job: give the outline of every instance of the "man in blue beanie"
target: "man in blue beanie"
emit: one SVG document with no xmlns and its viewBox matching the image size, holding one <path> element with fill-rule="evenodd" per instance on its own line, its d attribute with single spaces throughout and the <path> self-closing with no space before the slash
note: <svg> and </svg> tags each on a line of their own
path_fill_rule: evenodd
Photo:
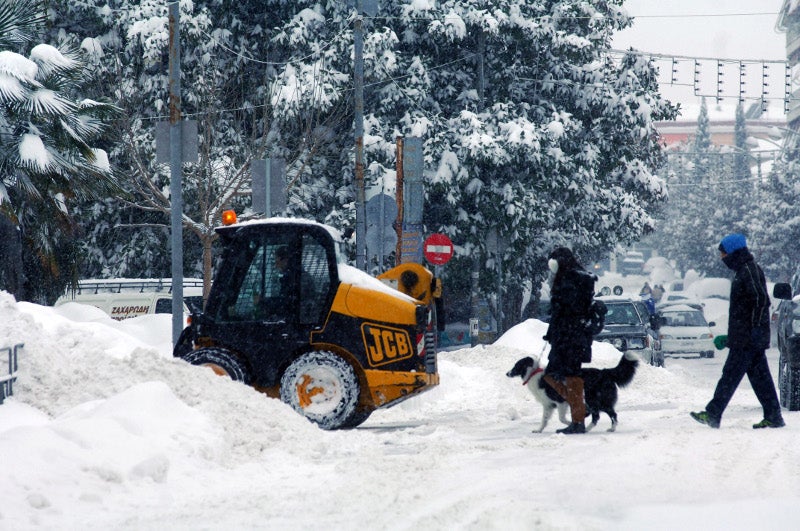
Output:
<svg viewBox="0 0 800 531">
<path fill-rule="evenodd" d="M 779 428 L 785 426 L 773 380 L 770 374 L 765 352 L 770 343 L 769 299 L 764 274 L 747 248 L 745 236 L 741 234 L 730 234 L 722 239 L 719 248 L 721 258 L 727 267 L 735 272 L 731 286 L 727 344 L 729 351 L 712 399 L 707 405 L 705 411 L 691 413 L 692 418 L 713 428 L 719 428 L 722 415 L 743 377 L 747 374 L 752 387 L 763 409 L 764 419 L 753 425 L 753 429 L 768 428 Z"/>
</svg>

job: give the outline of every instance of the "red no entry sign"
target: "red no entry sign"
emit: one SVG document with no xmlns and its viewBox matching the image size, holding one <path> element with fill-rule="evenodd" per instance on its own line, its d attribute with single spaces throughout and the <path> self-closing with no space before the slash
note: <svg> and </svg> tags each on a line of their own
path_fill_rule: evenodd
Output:
<svg viewBox="0 0 800 531">
<path fill-rule="evenodd" d="M 428 262 L 434 265 L 444 265 L 449 261 L 453 254 L 454 249 L 453 244 L 449 237 L 444 234 L 433 234 L 426 239 L 423 245 L 423 252 L 425 257 Z"/>
</svg>

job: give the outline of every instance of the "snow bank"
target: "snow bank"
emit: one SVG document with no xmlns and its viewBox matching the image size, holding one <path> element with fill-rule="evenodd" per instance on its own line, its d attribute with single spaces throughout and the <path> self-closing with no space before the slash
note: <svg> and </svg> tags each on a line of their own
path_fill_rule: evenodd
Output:
<svg viewBox="0 0 800 531">
<path fill-rule="evenodd" d="M 170 316 L 146 316 L 118 323 L 93 311 L 18 304 L 8 294 L 0 293 L 0 339 L 25 343 L 15 394 L 0 407 L 0 529 L 280 529 L 312 527 L 433 530 L 444 529 L 690 529 L 791 528 L 796 520 L 799 451 L 796 444 L 800 421 L 786 412 L 786 429 L 753 431 L 749 425 L 760 418 L 760 408 L 746 383 L 736 393 L 718 431 L 695 424 L 687 415 L 708 401 L 721 368 L 722 359 L 667 360 L 666 369 L 641 364 L 632 383 L 619 393 L 619 429 L 611 435 L 604 431 L 610 424 L 605 415 L 592 433 L 575 438 L 555 434 L 557 419 L 542 434 L 531 434 L 543 411 L 519 380 L 504 375 L 522 355 L 540 355 L 545 324 L 535 320 L 523 321 L 494 343 L 439 354 L 440 386 L 374 415 L 357 430 L 331 432 L 320 430 L 279 401 L 170 357 Z M 594 366 L 614 366 L 621 354 L 609 345 L 594 343 Z"/>
</svg>

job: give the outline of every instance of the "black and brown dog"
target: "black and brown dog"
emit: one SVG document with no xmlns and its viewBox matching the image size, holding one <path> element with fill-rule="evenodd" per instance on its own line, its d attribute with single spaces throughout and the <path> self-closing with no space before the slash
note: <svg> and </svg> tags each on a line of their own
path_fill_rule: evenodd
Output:
<svg viewBox="0 0 800 531">
<path fill-rule="evenodd" d="M 618 388 L 628 385 L 634 377 L 638 363 L 636 355 L 627 351 L 622 357 L 616 367 L 607 369 L 585 368 L 581 369 L 582 377 L 584 381 L 584 395 L 587 408 L 587 413 L 591 415 L 591 422 L 587 427 L 587 431 L 593 428 L 599 420 L 600 412 L 604 412 L 610 417 L 612 425 L 608 432 L 615 431 L 617 424 L 617 415 L 614 408 L 618 398 Z M 570 423 L 566 416 L 569 406 L 557 392 L 542 379 L 543 369 L 539 367 L 539 361 L 528 356 L 517 361 L 513 368 L 505 374 L 509 377 L 520 377 L 533 395 L 543 405 L 543 414 L 541 424 L 535 432 L 542 432 L 546 426 L 554 411 L 558 408 L 559 418 L 564 425 Z"/>
</svg>

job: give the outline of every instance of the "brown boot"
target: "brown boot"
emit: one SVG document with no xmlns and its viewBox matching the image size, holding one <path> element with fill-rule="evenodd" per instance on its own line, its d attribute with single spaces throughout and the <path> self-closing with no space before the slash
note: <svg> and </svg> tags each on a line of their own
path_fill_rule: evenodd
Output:
<svg viewBox="0 0 800 531">
<path fill-rule="evenodd" d="M 572 422 L 568 427 L 557 431 L 557 433 L 572 434 L 581 433 L 585 433 L 585 428 L 584 421 L 586 414 L 584 399 L 583 387 L 584 387 L 582 378 L 578 377 L 566 377 L 566 385 L 567 395 L 565 398 L 570 406 Z"/>
<path fill-rule="evenodd" d="M 551 375 L 545 375 L 543 378 L 547 384 L 548 384 L 563 398 L 568 401 L 568 395 L 567 386 L 562 382 L 553 378 Z"/>
</svg>

